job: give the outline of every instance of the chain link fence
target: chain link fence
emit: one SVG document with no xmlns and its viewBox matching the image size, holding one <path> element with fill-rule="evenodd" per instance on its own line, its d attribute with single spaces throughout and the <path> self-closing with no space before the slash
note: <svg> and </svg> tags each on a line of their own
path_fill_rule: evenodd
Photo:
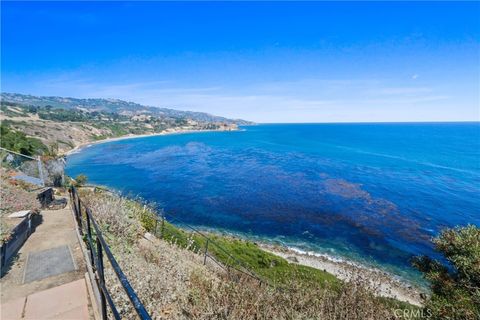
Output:
<svg viewBox="0 0 480 320">
<path fill-rule="evenodd" d="M 65 158 L 50 158 L 34 157 L 15 152 L 4 148 L 0 148 L 0 162 L 2 167 L 12 179 L 18 180 L 41 187 L 50 186 L 58 187 L 63 186 L 65 182 L 64 171 L 66 163 Z"/>
</svg>

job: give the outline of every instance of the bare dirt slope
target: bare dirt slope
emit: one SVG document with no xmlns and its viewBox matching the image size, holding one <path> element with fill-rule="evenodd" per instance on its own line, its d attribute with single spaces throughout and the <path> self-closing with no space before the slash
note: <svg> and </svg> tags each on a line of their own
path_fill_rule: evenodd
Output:
<svg viewBox="0 0 480 320">
<path fill-rule="evenodd" d="M 64 153 L 72 149 L 77 146 L 93 141 L 95 136 L 107 136 L 113 133 L 108 129 L 98 129 L 86 123 L 72 122 L 57 122 L 39 119 L 38 116 L 30 115 L 12 117 L 0 112 L 0 121 L 7 121 L 13 129 L 23 132 L 28 136 L 34 137 L 40 139 L 45 145 L 49 146 L 53 144 L 58 144 L 58 149 L 59 153 Z"/>
</svg>

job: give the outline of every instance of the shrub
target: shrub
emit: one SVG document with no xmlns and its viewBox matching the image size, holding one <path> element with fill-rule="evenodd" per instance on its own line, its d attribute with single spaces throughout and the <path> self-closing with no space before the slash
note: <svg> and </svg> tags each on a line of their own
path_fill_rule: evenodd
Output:
<svg viewBox="0 0 480 320">
<path fill-rule="evenodd" d="M 1 134 L 0 144 L 3 148 L 29 156 L 35 155 L 39 155 L 45 153 L 48 149 L 40 140 L 32 137 L 27 137 L 25 133 L 18 131 L 13 130 L 3 123 L 0 127 L 0 136 Z"/>
<path fill-rule="evenodd" d="M 75 179 L 75 186 L 81 186 L 85 185 L 88 180 L 88 178 L 87 176 L 83 174 L 79 174 Z"/>
<path fill-rule="evenodd" d="M 245 276 L 235 283 L 225 277 L 220 281 L 215 281 L 193 273 L 190 279 L 190 289 L 189 296 L 183 307 L 186 318 L 191 319 L 338 319 L 360 320 L 369 319 L 396 319 L 390 308 L 384 305 L 379 298 L 374 297 L 361 282 L 353 281 L 346 284 L 339 289 L 323 285 L 316 282 L 311 282 L 307 285 L 298 283 L 295 279 L 291 279 L 283 290 L 277 290 L 262 286 Z"/>
<path fill-rule="evenodd" d="M 418 268 L 431 283 L 432 296 L 425 306 L 425 311 L 429 313 L 432 319 L 480 319 L 480 228 L 472 225 L 464 227 L 458 227 L 454 229 L 446 229 L 439 236 L 433 240 L 436 250 L 443 254 L 448 262 L 448 264 L 432 259 L 426 256 L 416 257 L 413 262 L 414 266 Z"/>
</svg>

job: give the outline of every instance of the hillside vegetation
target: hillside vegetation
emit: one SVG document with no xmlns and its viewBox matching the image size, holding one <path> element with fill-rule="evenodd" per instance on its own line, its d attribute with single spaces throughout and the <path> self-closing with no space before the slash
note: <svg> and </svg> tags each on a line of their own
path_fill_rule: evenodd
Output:
<svg viewBox="0 0 480 320">
<path fill-rule="evenodd" d="M 395 300 L 375 297 L 361 281 L 343 282 L 323 271 L 298 265 L 264 251 L 253 243 L 227 237 L 209 235 L 213 240 L 224 248 L 235 258 L 246 264 L 264 279 L 263 285 L 253 278 L 237 272 L 231 267 L 228 272 L 210 259 L 203 266 L 205 239 L 180 229 L 169 223 L 165 224 L 161 238 L 144 236 L 146 232 L 156 233 L 155 213 L 145 204 L 102 192 L 95 192 L 84 190 L 82 196 L 94 214 L 113 249 L 114 253 L 140 298 L 154 318 L 171 319 L 352 319 L 397 319 L 393 310 L 418 310 L 417 308 Z M 133 318 L 133 311 L 119 290 L 112 290 L 116 303 L 121 304 L 124 318 Z M 208 251 L 225 266 L 231 265 L 228 256 L 210 246 Z M 107 284 L 115 286 L 116 282 L 111 271 L 107 273 Z"/>
<path fill-rule="evenodd" d="M 82 144 L 105 139 L 133 135 L 143 135 L 196 130 L 237 130 L 237 124 L 232 120 L 222 122 L 212 121 L 225 118 L 211 117 L 203 121 L 195 120 L 195 115 L 187 117 L 188 113 L 180 113 L 174 116 L 167 116 L 160 112 L 146 111 L 137 106 L 129 109 L 111 107 L 110 100 L 96 99 L 95 107 L 89 104 L 87 106 L 68 104 L 69 99 L 55 99 L 64 102 L 51 105 L 45 105 L 43 98 L 33 99 L 19 99 L 24 95 L 16 95 L 2 94 L 2 101 L 0 107 L 0 118 L 2 122 L 2 135 L 6 134 L 5 148 L 15 146 L 15 152 L 21 149 L 29 154 L 64 153 Z M 13 102 L 6 99 L 14 96 L 19 102 Z M 118 102 L 122 105 L 130 106 L 131 103 Z M 72 99 L 79 103 L 85 99 Z"/>
<path fill-rule="evenodd" d="M 0 144 L 2 148 L 3 148 L 30 156 L 41 154 L 48 150 L 47 146 L 40 140 L 36 138 L 31 137 L 27 137 L 25 133 L 16 130 L 10 129 L 10 127 L 3 123 L 0 126 L 0 137 L 1 135 Z"/>
</svg>

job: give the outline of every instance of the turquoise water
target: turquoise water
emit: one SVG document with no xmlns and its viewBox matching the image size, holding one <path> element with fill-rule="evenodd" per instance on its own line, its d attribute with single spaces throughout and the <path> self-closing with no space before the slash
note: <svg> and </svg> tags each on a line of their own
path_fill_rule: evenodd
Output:
<svg viewBox="0 0 480 320">
<path fill-rule="evenodd" d="M 419 254 L 436 255 L 429 240 L 443 228 L 470 223 L 480 226 L 480 123 L 419 123 L 415 124 L 314 124 L 262 125 L 246 127 L 244 131 L 230 132 L 209 132 L 130 139 L 94 145 L 68 157 L 68 175 L 86 174 L 92 183 L 105 185 L 131 195 L 136 195 L 161 204 L 169 215 L 180 218 L 190 224 L 278 242 L 307 251 L 312 251 L 355 260 L 368 265 L 379 266 L 406 278 L 415 279 L 418 275 L 410 266 L 411 256 Z"/>
</svg>

